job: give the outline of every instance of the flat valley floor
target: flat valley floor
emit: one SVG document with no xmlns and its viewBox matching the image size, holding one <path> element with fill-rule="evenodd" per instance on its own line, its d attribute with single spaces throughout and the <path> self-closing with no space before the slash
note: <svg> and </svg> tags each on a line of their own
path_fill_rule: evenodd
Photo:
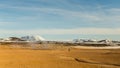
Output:
<svg viewBox="0 0 120 68">
<path fill-rule="evenodd" d="M 5 46 L 0 46 L 0 68 L 120 68 L 120 49 L 84 49 L 80 48 L 78 49 L 74 48 L 68 49 L 67 48 L 63 49 L 45 50 L 40 50 L 28 49 L 12 48 Z"/>
</svg>

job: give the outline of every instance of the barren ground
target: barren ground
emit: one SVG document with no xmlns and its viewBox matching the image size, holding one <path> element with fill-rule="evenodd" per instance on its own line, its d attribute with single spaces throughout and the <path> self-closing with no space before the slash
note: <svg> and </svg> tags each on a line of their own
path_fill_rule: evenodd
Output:
<svg viewBox="0 0 120 68">
<path fill-rule="evenodd" d="M 81 49 L 71 48 L 70 50 L 67 48 L 63 49 L 51 50 L 39 50 L 25 49 L 15 48 L 11 48 L 7 46 L 0 46 L 0 68 L 120 68 L 120 49 Z"/>
</svg>

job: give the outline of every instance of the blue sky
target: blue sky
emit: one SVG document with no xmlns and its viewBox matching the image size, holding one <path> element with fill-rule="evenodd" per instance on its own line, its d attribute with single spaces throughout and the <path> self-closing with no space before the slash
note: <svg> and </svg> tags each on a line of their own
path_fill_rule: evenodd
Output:
<svg viewBox="0 0 120 68">
<path fill-rule="evenodd" d="M 71 40 L 77 38 L 83 38 L 90 39 L 88 38 L 100 39 L 104 39 L 108 38 L 109 39 L 120 40 L 120 4 L 119 6 L 120 0 L 0 0 L 0 37 L 18 36 L 18 37 L 26 35 L 40 35 L 49 40 Z"/>
</svg>

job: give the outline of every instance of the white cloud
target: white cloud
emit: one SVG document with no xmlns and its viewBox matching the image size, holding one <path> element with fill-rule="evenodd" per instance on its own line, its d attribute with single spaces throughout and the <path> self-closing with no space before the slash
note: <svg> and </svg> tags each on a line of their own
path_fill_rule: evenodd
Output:
<svg viewBox="0 0 120 68">
<path fill-rule="evenodd" d="M 15 22 L 4 22 L 0 21 L 0 26 L 4 26 L 11 25 L 15 24 Z"/>
<path fill-rule="evenodd" d="M 67 17 L 72 17 L 85 18 L 90 19 L 94 20 L 92 19 L 99 20 L 99 17 L 95 15 L 97 14 L 92 14 L 87 12 L 75 11 L 67 10 L 67 9 L 53 8 L 39 7 L 31 7 L 33 6 L 29 7 L 27 7 L 23 6 L 25 7 L 21 6 L 16 6 L 4 4 L 2 4 L 1 3 L 0 8 L 10 8 L 12 9 L 10 10 L 15 9 L 19 11 L 27 11 L 35 13 L 41 13 L 39 12 L 49 13 L 56 14 Z M 59 1 L 60 0 L 58 0 L 58 1 Z M 61 2 L 62 2 L 62 1 L 61 0 Z M 84 10 L 85 10 L 85 9 L 84 8 Z"/>
<path fill-rule="evenodd" d="M 31 12 L 32 12 L 37 15 L 38 14 L 39 16 L 40 12 L 42 12 L 46 14 L 47 13 L 52 14 L 56 14 L 64 17 L 65 18 L 72 19 L 70 18 L 75 19 L 82 19 L 89 23 L 90 22 L 94 23 L 95 22 L 105 22 L 103 23 L 112 22 L 116 23 L 120 22 L 119 16 L 120 18 L 120 13 L 118 12 L 113 12 L 116 11 L 120 11 L 118 9 L 113 11 L 109 11 L 103 10 L 102 12 L 100 11 L 95 10 L 97 11 L 82 12 L 84 11 L 74 11 L 63 9 L 49 8 L 45 8 L 31 7 L 11 7 L 15 9 L 20 9 L 20 11 L 23 10 L 27 10 Z M 106 14 L 107 11 L 108 14 Z"/>
<path fill-rule="evenodd" d="M 54 8 L 50 7 L 52 8 L 48 7 L 50 8 L 44 7 L 34 7 L 30 6 L 32 7 L 28 6 L 30 7 L 24 6 L 25 7 L 21 6 L 17 6 L 7 5 L 2 5 L 1 9 L 2 8 L 11 8 L 11 10 L 13 9 L 19 11 L 25 11 L 25 13 L 27 12 L 31 12 L 31 15 L 24 17 L 26 16 L 17 17 L 17 20 L 28 20 L 30 18 L 31 21 L 33 19 L 34 20 L 38 18 L 43 17 L 43 19 L 45 15 L 50 14 L 55 14 L 60 16 L 64 18 L 69 20 L 70 19 L 74 19 L 81 22 L 81 20 L 82 20 L 88 23 L 88 24 L 91 23 L 97 23 L 95 22 L 100 23 L 109 23 L 116 24 L 120 22 L 120 12 L 119 14 L 120 8 L 106 8 L 102 9 L 101 5 L 97 6 L 96 5 L 96 9 L 94 11 L 86 8 L 83 10 L 82 9 L 78 11 L 76 10 L 71 10 L 59 8 Z M 84 6 L 80 6 L 83 7 L 84 9 Z M 88 7 L 91 8 L 93 7 Z"/>
<path fill-rule="evenodd" d="M 52 35 L 57 34 L 55 35 L 59 34 L 57 35 L 62 34 L 64 34 L 62 35 L 67 34 L 93 34 L 106 35 L 116 35 L 120 34 L 120 28 L 113 28 L 115 29 L 109 28 L 75 28 L 73 29 L 42 29 L 28 30 L 0 30 L 1 33 L 6 34 L 20 34 L 25 35 L 30 34 L 34 35 L 39 34 L 54 34 Z"/>
<path fill-rule="evenodd" d="M 120 8 L 112 8 L 108 10 L 112 11 L 110 12 L 120 12 Z"/>
</svg>

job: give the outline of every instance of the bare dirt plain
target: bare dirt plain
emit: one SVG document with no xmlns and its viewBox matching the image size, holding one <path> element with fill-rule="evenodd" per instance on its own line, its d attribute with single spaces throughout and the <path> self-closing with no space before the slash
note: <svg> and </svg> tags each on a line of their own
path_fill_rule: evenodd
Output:
<svg viewBox="0 0 120 68">
<path fill-rule="evenodd" d="M 48 50 L 39 50 L 27 49 L 15 48 L 11 48 L 8 46 L 0 46 L 0 68 L 120 68 L 120 49 L 81 49 L 71 48 L 70 50 L 66 48 L 64 49 Z"/>
</svg>

